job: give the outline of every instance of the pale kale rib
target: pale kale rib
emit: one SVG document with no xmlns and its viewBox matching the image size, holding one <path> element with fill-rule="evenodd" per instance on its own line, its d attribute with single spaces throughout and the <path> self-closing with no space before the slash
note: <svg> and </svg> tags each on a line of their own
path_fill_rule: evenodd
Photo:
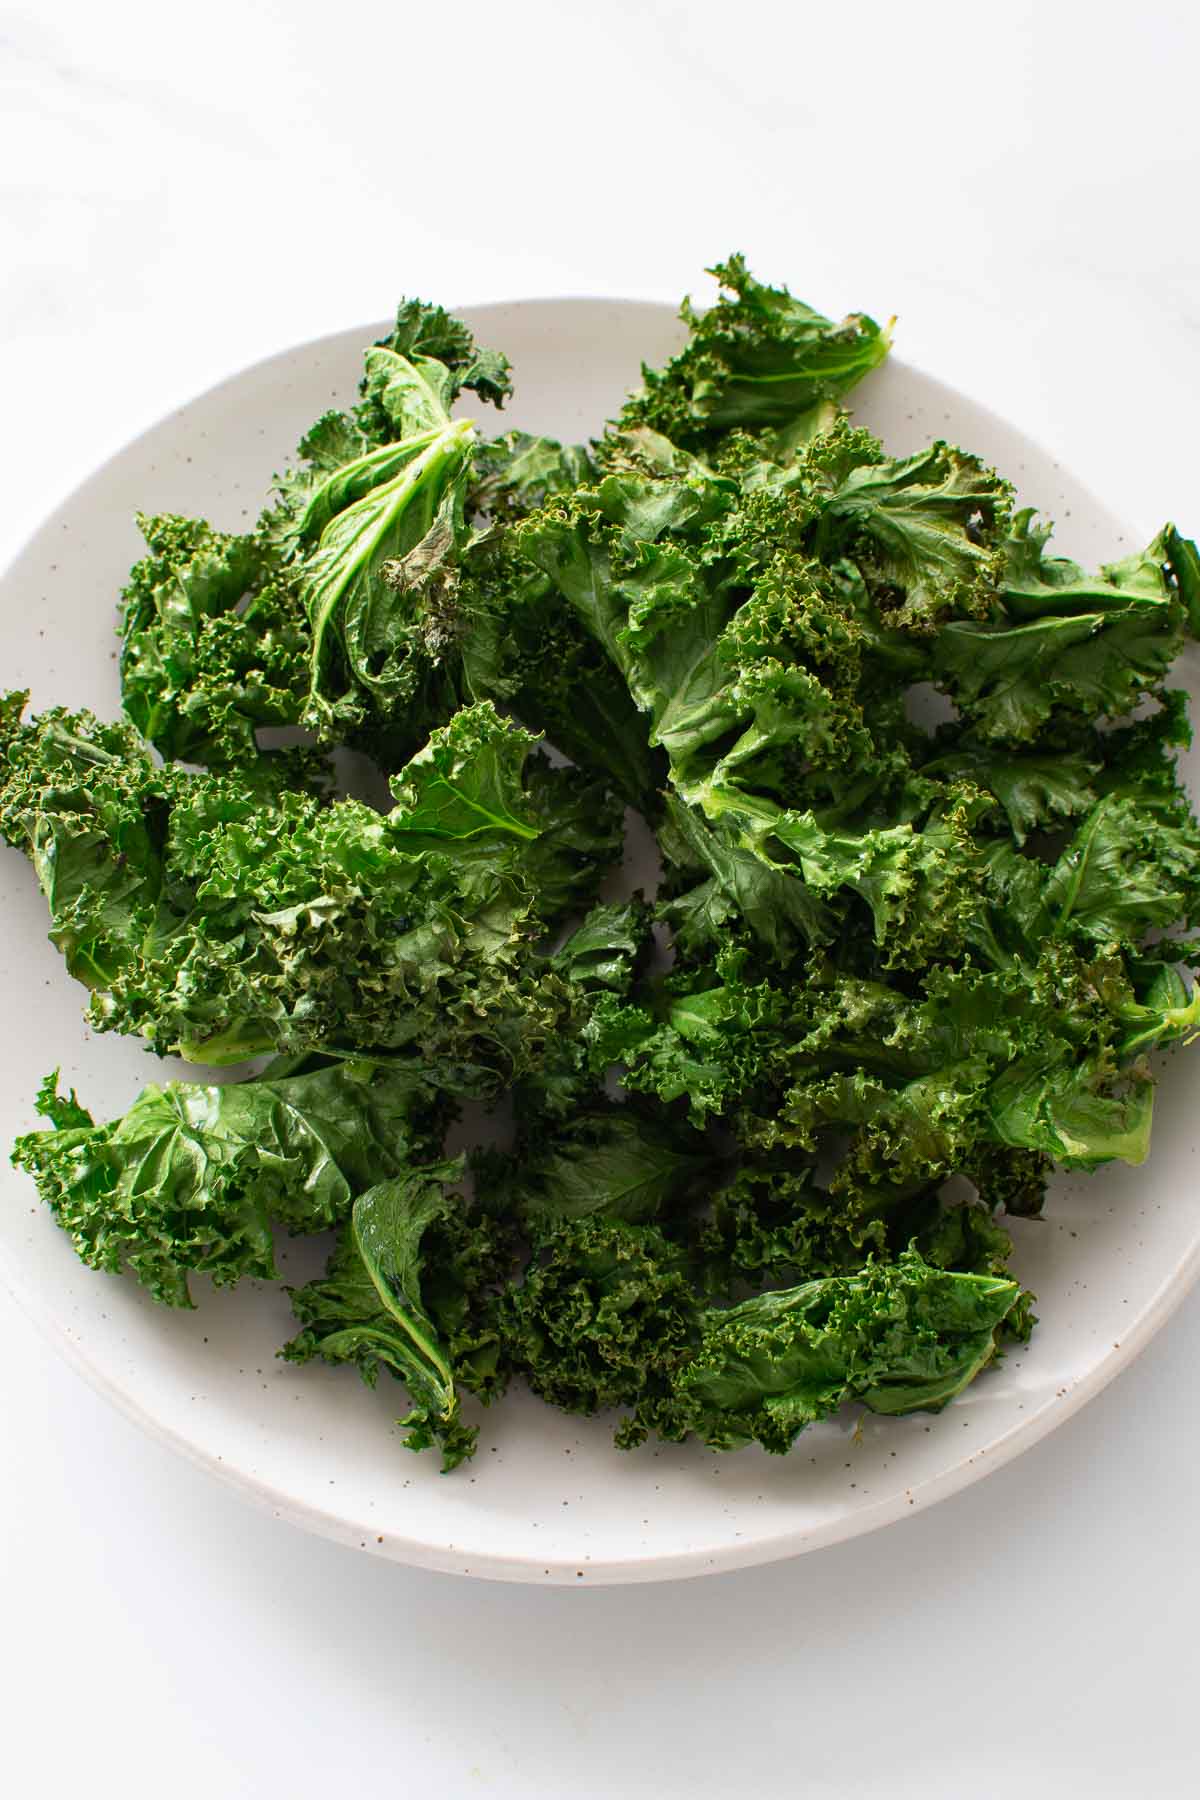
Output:
<svg viewBox="0 0 1200 1800">
<path fill-rule="evenodd" d="M 330 700 L 330 662 L 336 646 L 356 686 L 373 699 L 410 700 L 413 696 L 407 667 L 408 633 L 395 582 L 385 578 L 385 563 L 410 557 L 423 547 L 429 560 L 421 575 L 425 581 L 453 547 L 462 507 L 461 483 L 469 458 L 473 427 L 467 420 L 453 425 L 448 422 L 434 435 L 428 437 L 404 468 L 331 516 L 312 550 L 304 557 L 300 580 L 313 634 L 310 686 L 304 719 L 328 737 L 337 725 L 336 700 Z"/>
<path fill-rule="evenodd" d="M 511 389 L 504 357 L 478 349 L 464 326 L 439 308 L 404 301 L 391 334 L 365 353 L 360 404 L 349 413 L 324 415 L 300 444 L 301 464 L 278 479 L 277 501 L 249 534 L 218 532 L 204 521 L 169 515 L 139 517 L 149 553 L 132 570 L 122 606 L 122 693 L 127 716 L 165 756 L 221 768 L 256 764 L 261 730 L 305 723 L 329 746 L 352 736 L 396 767 L 463 698 L 484 696 L 463 680 L 461 640 L 444 587 L 454 559 L 469 536 L 464 511 L 475 434 L 469 422 L 450 420 L 450 408 L 465 388 L 498 405 Z"/>
</svg>

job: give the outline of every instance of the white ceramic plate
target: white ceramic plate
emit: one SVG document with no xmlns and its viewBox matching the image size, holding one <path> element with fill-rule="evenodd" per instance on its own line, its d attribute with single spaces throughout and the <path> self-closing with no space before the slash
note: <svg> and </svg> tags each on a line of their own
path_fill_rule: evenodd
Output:
<svg viewBox="0 0 1200 1800">
<path fill-rule="evenodd" d="M 1034 1341 L 986 1374 L 943 1414 L 885 1421 L 855 1410 L 808 1432 L 786 1459 L 751 1450 L 718 1457 L 696 1446 L 613 1450 L 610 1420 L 574 1421 L 517 1392 L 486 1414 L 475 1463 L 443 1478 L 433 1457 L 406 1453 L 392 1427 L 403 1393 L 387 1379 L 372 1393 L 348 1369 L 292 1368 L 274 1357 L 292 1327 L 286 1296 L 269 1286 L 216 1294 L 197 1282 L 198 1310 L 183 1314 L 155 1307 L 133 1283 L 83 1268 L 22 1175 L 2 1171 L 0 1265 L 18 1299 L 96 1386 L 150 1430 L 278 1516 L 372 1553 L 447 1571 L 520 1581 L 625 1582 L 700 1574 L 784 1557 L 872 1529 L 950 1494 L 1035 1442 L 1103 1386 L 1143 1346 L 1187 1290 L 1200 1264 L 1199 1053 L 1167 1062 L 1149 1163 L 1056 1182 L 1044 1222 L 1015 1222 L 1015 1273 L 1040 1296 Z M 106 717 L 118 713 L 113 601 L 139 546 L 134 510 L 199 512 L 226 529 L 244 529 L 301 433 L 323 409 L 352 400 L 363 346 L 380 333 L 369 326 L 291 350 L 241 373 L 169 417 L 125 449 L 66 501 L 38 533 L 3 580 L 3 685 L 32 687 L 34 705 L 89 705 Z M 123 1109 L 145 1081 L 198 1071 L 155 1061 L 131 1041 L 89 1038 L 81 1023 L 82 996 L 46 939 L 45 908 L 23 856 L 0 851 L 5 1015 L 22 1026 L 0 1038 L 0 1142 L 29 1127 L 38 1078 L 57 1064 L 99 1118 Z M 639 302 L 538 300 L 471 309 L 465 315 L 481 339 L 513 357 L 518 392 L 502 422 L 577 440 L 595 431 L 637 377 L 639 360 L 658 361 L 678 344 L 681 329 L 668 308 Z M 855 398 L 856 415 L 900 452 L 942 435 L 980 452 L 1017 481 L 1022 498 L 1060 520 L 1059 548 L 1088 562 L 1109 559 L 1130 547 L 1118 520 L 1010 425 L 896 361 L 871 376 Z M 321 1261 L 310 1243 L 284 1246 L 284 1278 L 307 1279 Z"/>
</svg>

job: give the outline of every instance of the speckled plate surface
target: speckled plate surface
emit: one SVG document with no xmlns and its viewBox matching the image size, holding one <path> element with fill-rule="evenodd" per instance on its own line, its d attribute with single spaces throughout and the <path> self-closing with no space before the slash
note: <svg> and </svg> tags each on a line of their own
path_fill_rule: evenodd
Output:
<svg viewBox="0 0 1200 1800">
<path fill-rule="evenodd" d="M 267 1286 L 217 1294 L 197 1283 L 198 1310 L 182 1314 L 155 1308 L 133 1283 L 84 1270 L 21 1176 L 2 1170 L 0 1269 L 21 1303 L 95 1385 L 148 1429 L 277 1515 L 360 1549 L 446 1571 L 519 1581 L 626 1582 L 694 1575 L 789 1556 L 889 1523 L 950 1494 L 1035 1442 L 1104 1385 L 1146 1342 L 1190 1286 L 1200 1264 L 1200 1054 L 1165 1064 L 1149 1163 L 1056 1182 L 1044 1222 L 1014 1222 L 1016 1274 L 1038 1293 L 1041 1323 L 1032 1343 L 984 1375 L 944 1414 L 886 1421 L 855 1411 L 808 1432 L 787 1459 L 750 1450 L 720 1458 L 694 1445 L 615 1452 L 608 1420 L 571 1421 L 518 1392 L 485 1415 L 477 1460 L 448 1478 L 401 1447 L 392 1425 L 403 1395 L 388 1381 L 371 1393 L 347 1370 L 289 1367 L 274 1356 L 292 1328 L 286 1296 Z M 315 415 L 352 397 L 370 326 L 300 347 L 244 371 L 163 421 L 111 460 L 52 515 L 3 579 L 3 682 L 31 687 L 35 707 L 61 702 L 117 713 L 114 599 L 139 546 L 134 509 L 195 511 L 232 530 L 256 515 L 271 478 Z M 131 1041 L 89 1038 L 81 1023 L 82 996 L 46 939 L 45 908 L 23 856 L 0 851 L 4 927 L 0 958 L 8 1016 L 22 1023 L 0 1043 L 0 1140 L 30 1126 L 39 1076 L 57 1064 L 100 1118 L 124 1108 L 145 1081 L 198 1071 L 157 1062 Z M 637 377 L 639 359 L 660 360 L 681 333 L 669 308 L 637 302 L 535 300 L 467 310 L 473 329 L 513 357 L 518 389 L 504 422 L 575 439 L 594 431 Z M 896 361 L 872 375 L 855 396 L 855 413 L 899 452 L 944 435 L 983 454 L 1016 480 L 1022 498 L 1059 520 L 1058 547 L 1091 563 L 1128 549 L 1121 523 L 1012 426 Z M 316 1245 L 284 1245 L 285 1279 L 307 1279 L 322 1259 Z M 1185 671 L 1194 693 L 1200 681 L 1194 649 Z"/>
</svg>

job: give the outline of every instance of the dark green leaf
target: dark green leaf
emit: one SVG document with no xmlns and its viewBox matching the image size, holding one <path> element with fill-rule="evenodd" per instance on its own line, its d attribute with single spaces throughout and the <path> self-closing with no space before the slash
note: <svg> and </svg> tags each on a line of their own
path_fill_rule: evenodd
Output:
<svg viewBox="0 0 1200 1800">
<path fill-rule="evenodd" d="M 402 1167 L 422 1132 L 421 1115 L 429 1100 L 415 1077 L 342 1062 L 312 1074 L 211 1087 L 176 1083 L 147 1087 L 121 1118 L 98 1127 L 74 1100 L 61 1101 L 48 1082 L 38 1098 L 38 1110 L 53 1121 L 54 1130 L 25 1134 L 15 1145 L 13 1160 L 32 1175 L 41 1194 L 86 1264 L 115 1273 L 126 1265 L 158 1300 L 189 1306 L 188 1275 L 205 1273 L 222 1285 L 247 1277 L 276 1278 L 271 1227 L 277 1223 L 294 1232 L 320 1232 L 348 1215 L 354 1196 L 385 1172 Z"/>
<path fill-rule="evenodd" d="M 340 1239 L 324 1278 L 293 1294 L 293 1307 L 304 1329 L 282 1352 L 290 1361 L 303 1362 L 314 1356 L 355 1364 L 370 1385 L 384 1366 L 407 1386 L 413 1409 L 401 1422 L 408 1448 L 440 1447 L 444 1472 L 473 1455 L 479 1430 L 462 1422 L 458 1383 L 487 1366 L 494 1392 L 498 1353 L 497 1333 L 469 1317 L 479 1299 L 479 1289 L 500 1272 L 504 1259 L 482 1221 L 468 1221 L 466 1200 L 454 1190 L 464 1174 L 461 1161 L 412 1170 L 372 1187 L 355 1201 L 351 1223 Z M 439 1310 L 452 1328 L 447 1334 L 437 1316 Z M 430 1296 L 436 1287 L 440 1306 Z"/>
</svg>

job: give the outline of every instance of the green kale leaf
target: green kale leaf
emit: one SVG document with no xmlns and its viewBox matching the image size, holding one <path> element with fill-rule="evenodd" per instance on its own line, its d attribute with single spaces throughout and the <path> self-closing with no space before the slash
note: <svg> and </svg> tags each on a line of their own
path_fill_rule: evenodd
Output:
<svg viewBox="0 0 1200 1800">
<path fill-rule="evenodd" d="M 864 314 L 852 314 L 838 325 L 793 297 L 785 288 L 772 288 L 756 281 L 739 254 L 710 269 L 726 291 L 711 309 L 698 315 L 686 300 L 680 314 L 690 331 L 688 345 L 661 370 L 643 369 L 644 389 L 629 400 L 622 414 L 623 424 L 648 426 L 688 449 L 698 447 L 722 432 L 741 427 L 753 429 L 783 425 L 818 402 L 840 396 L 887 356 L 889 335 Z"/>
<path fill-rule="evenodd" d="M 22 726 L 18 696 L 8 708 L 8 773 L 0 789 L 0 832 L 30 855 L 52 909 L 52 937 L 93 993 L 90 1015 L 97 1028 L 142 1034 L 159 1050 L 209 1064 L 234 1063 L 269 1050 L 393 1053 L 423 1059 L 455 1092 L 487 1092 L 536 1063 L 574 1002 L 538 946 L 547 929 L 588 900 L 620 845 L 620 814 L 576 771 L 535 763 L 527 783 L 521 773 L 534 740 L 485 704 L 458 712 L 397 779 L 397 804 L 389 815 L 347 798 L 327 805 L 287 789 L 270 796 L 240 778 L 159 769 L 127 728 L 98 726 L 88 715 L 50 714 Z"/>
<path fill-rule="evenodd" d="M 457 1187 L 465 1169 L 461 1161 L 413 1169 L 373 1186 L 355 1200 L 349 1224 L 343 1228 L 324 1277 L 291 1294 L 294 1310 L 303 1328 L 280 1354 L 298 1364 L 318 1356 L 331 1363 L 350 1362 L 372 1387 L 384 1367 L 407 1386 L 413 1410 L 400 1422 L 408 1449 L 440 1448 L 444 1473 L 473 1455 L 479 1429 L 461 1420 L 460 1387 L 492 1399 L 503 1387 L 500 1341 L 487 1292 L 507 1271 L 510 1254 L 503 1231 L 471 1211 Z"/>
<path fill-rule="evenodd" d="M 654 1224 L 585 1215 L 564 1220 L 540 1234 L 524 1278 L 503 1295 L 500 1316 L 505 1345 L 513 1365 L 540 1397 L 568 1412 L 589 1414 L 619 1406 L 634 1407 L 663 1387 L 694 1335 L 699 1308 L 684 1269 L 685 1257 Z"/>
<path fill-rule="evenodd" d="M 63 955 L 70 973 L 91 988 L 103 989 L 118 970 L 135 957 L 158 915 L 163 883 L 162 860 L 168 811 L 168 782 L 143 740 L 127 725 L 102 725 L 89 714 L 52 709 L 33 722 L 22 721 L 29 694 L 13 692 L 0 698 L 0 836 L 28 856 L 49 906 L 52 940 Z"/>
<path fill-rule="evenodd" d="M 205 522 L 169 515 L 138 517 L 150 553 L 133 568 L 123 593 L 121 673 L 123 705 L 128 719 L 165 757 L 220 768 L 256 762 L 258 756 L 257 729 L 297 724 L 307 690 L 311 646 L 308 620 L 293 580 L 259 537 L 219 533 Z"/>
<path fill-rule="evenodd" d="M 581 1111 L 550 1137 L 523 1142 L 507 1167 L 494 1163 L 490 1172 L 491 1189 L 503 1194 L 503 1204 L 537 1231 L 558 1222 L 597 1215 L 634 1223 L 657 1219 L 676 1203 L 693 1201 L 712 1183 L 716 1170 L 711 1150 L 696 1133 L 639 1115 L 631 1106 Z"/>
<path fill-rule="evenodd" d="M 246 1278 L 277 1279 L 271 1227 L 302 1233 L 323 1231 L 348 1216 L 354 1197 L 387 1172 L 401 1170 L 430 1129 L 430 1095 L 412 1075 L 344 1061 L 317 1071 L 212 1087 L 176 1082 L 146 1088 L 122 1117 L 99 1126 L 74 1098 L 58 1095 L 56 1074 L 44 1083 L 36 1104 L 53 1129 L 26 1134 L 14 1145 L 13 1162 L 27 1171 L 84 1263 L 115 1274 L 126 1266 L 158 1301 L 189 1307 L 189 1275 L 206 1274 L 221 1286 Z"/>
<path fill-rule="evenodd" d="M 804 1428 L 853 1400 L 876 1412 L 890 1414 L 941 1410 L 996 1355 L 998 1330 L 1019 1299 L 1019 1285 L 997 1277 L 949 1272 L 930 1267 L 913 1251 L 891 1264 L 870 1264 L 857 1275 L 831 1277 L 752 1297 L 731 1308 L 707 1311 L 697 1351 L 674 1371 L 669 1397 L 639 1409 L 633 1435 L 650 1427 L 672 1439 L 694 1433 L 712 1448 L 728 1450 L 755 1441 L 772 1453 L 784 1454 Z"/>
<path fill-rule="evenodd" d="M 362 743 L 394 768 L 468 695 L 462 670 L 463 644 L 472 627 L 457 598 L 459 558 L 471 538 L 466 511 L 476 433 L 471 420 L 453 420 L 450 410 L 464 388 L 499 406 L 512 389 L 505 357 L 478 349 L 467 327 L 438 307 L 403 301 L 393 331 L 366 352 L 360 403 L 352 415 L 327 413 L 300 444 L 305 465 L 277 479 L 278 503 L 259 521 L 258 538 L 281 555 L 307 616 L 310 639 L 308 683 L 300 715 L 323 743 Z"/>
</svg>

